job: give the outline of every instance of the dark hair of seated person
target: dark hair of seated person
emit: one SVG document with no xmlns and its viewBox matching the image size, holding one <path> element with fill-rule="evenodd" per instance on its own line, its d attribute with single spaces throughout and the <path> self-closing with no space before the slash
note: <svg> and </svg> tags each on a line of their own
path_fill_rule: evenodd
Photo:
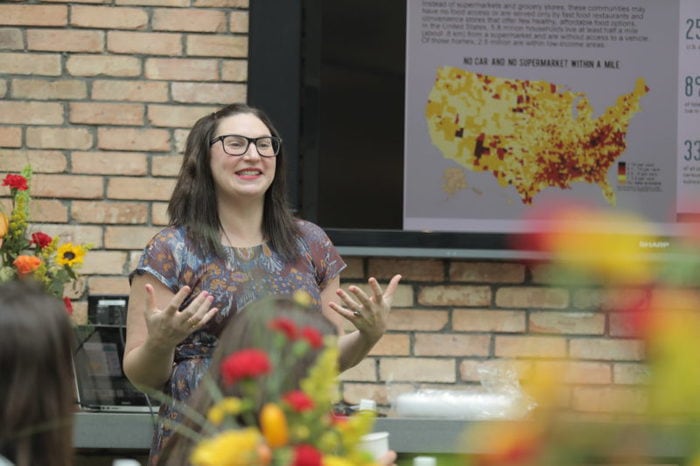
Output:
<svg viewBox="0 0 700 466">
<path fill-rule="evenodd" d="M 317 311 L 313 311 L 298 304 L 292 299 L 275 297 L 263 299 L 249 305 L 231 319 L 220 337 L 207 373 L 204 377 L 209 377 L 214 380 L 224 396 L 243 397 L 240 388 L 241 384 L 236 383 L 229 385 L 224 384 L 219 368 L 222 360 L 231 354 L 244 349 L 253 347 L 269 351 L 273 348 L 272 330 L 267 325 L 273 318 L 282 317 L 292 320 L 298 328 L 310 326 L 314 328 L 324 335 L 335 335 L 334 327 Z M 195 444 L 192 439 L 176 430 L 166 443 L 157 466 L 189 466 L 189 458 Z M 281 392 L 297 389 L 325 347 L 308 350 L 303 356 L 297 359 L 286 370 Z M 201 383 L 191 397 L 188 405 L 204 416 L 215 403 L 208 388 Z M 262 393 L 256 402 L 255 414 L 257 418 L 261 408 L 269 399 L 269 394 Z M 197 432 L 201 432 L 201 426 L 187 417 L 184 426 Z M 287 342 L 284 351 L 288 351 L 293 343 Z"/>
<path fill-rule="evenodd" d="M 0 454 L 17 466 L 69 466 L 73 464 L 73 416 L 75 409 L 75 389 L 72 365 L 72 350 L 74 346 L 75 336 L 63 302 L 46 292 L 38 283 L 31 279 L 11 280 L 0 285 Z"/>
</svg>

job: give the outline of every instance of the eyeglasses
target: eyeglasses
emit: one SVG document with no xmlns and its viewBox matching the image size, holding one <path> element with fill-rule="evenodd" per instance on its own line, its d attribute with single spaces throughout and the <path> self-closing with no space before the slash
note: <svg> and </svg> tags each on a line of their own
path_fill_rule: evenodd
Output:
<svg viewBox="0 0 700 466">
<path fill-rule="evenodd" d="M 224 152 L 229 155 L 236 156 L 241 156 L 245 154 L 249 147 L 250 143 L 254 144 L 259 155 L 263 157 L 275 157 L 280 151 L 282 139 L 278 137 L 270 136 L 264 136 L 256 138 L 251 138 L 239 135 L 222 135 L 210 140 L 210 146 L 221 140 Z"/>
</svg>

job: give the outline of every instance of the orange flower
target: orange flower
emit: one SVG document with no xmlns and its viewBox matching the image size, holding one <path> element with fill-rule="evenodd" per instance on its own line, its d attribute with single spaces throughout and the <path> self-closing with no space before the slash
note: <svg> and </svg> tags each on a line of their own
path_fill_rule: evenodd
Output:
<svg viewBox="0 0 700 466">
<path fill-rule="evenodd" d="M 18 275 L 26 275 L 31 273 L 35 271 L 41 264 L 41 260 L 35 256 L 21 255 L 14 260 L 13 264 L 17 269 Z"/>
</svg>

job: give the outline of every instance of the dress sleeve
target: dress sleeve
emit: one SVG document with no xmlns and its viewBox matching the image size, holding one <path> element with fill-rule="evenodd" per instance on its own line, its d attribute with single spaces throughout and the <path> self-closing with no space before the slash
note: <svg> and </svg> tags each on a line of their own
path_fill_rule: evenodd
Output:
<svg viewBox="0 0 700 466">
<path fill-rule="evenodd" d="M 171 228 L 167 228 L 159 232 L 148 242 L 143 251 L 137 266 L 135 270 L 129 276 L 130 282 L 134 275 L 147 273 L 152 275 L 159 281 L 174 292 L 180 288 L 179 284 L 179 280 L 181 265 L 181 251 L 184 246 L 184 239 L 178 230 Z"/>
<path fill-rule="evenodd" d="M 316 280 L 320 289 L 324 289 L 327 283 L 341 273 L 347 266 L 324 230 L 311 222 L 301 221 L 299 225 L 304 242 L 305 242 L 315 269 Z"/>
</svg>

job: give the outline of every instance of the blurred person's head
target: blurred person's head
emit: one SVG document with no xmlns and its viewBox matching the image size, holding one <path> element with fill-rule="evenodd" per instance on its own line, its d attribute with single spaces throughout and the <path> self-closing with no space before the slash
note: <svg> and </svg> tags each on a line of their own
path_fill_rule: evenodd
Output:
<svg viewBox="0 0 700 466">
<path fill-rule="evenodd" d="M 227 383 L 221 369 L 221 364 L 227 357 L 240 351 L 253 348 L 262 350 L 270 354 L 291 354 L 294 342 L 286 340 L 285 345 L 281 350 L 277 345 L 274 333 L 269 324 L 277 318 L 283 318 L 292 323 L 297 329 L 310 328 L 314 329 L 322 335 L 335 335 L 334 327 L 316 310 L 311 310 L 292 299 L 275 297 L 263 299 L 253 303 L 234 316 L 220 337 L 206 376 L 215 382 L 221 394 L 226 397 L 243 397 L 242 383 Z M 300 388 L 301 381 L 309 375 L 309 370 L 327 346 L 324 344 L 305 352 L 301 357 L 295 357 L 285 365 L 283 377 L 278 392 L 283 393 Z M 166 444 L 158 464 L 172 466 L 188 464 L 189 455 L 195 443 L 193 439 L 176 431 Z M 211 388 L 202 383 L 192 395 L 188 405 L 205 417 L 212 406 L 216 403 Z M 260 390 L 254 410 L 256 420 L 263 405 L 271 400 L 275 394 Z M 188 428 L 198 431 L 200 426 L 188 418 L 184 424 Z"/>
<path fill-rule="evenodd" d="M 68 466 L 73 464 L 73 413 L 75 409 L 75 389 L 72 365 L 72 349 L 74 345 L 74 334 L 63 303 L 55 297 L 46 293 L 38 282 L 31 280 L 15 280 L 0 284 L 0 454 L 18 466 Z"/>
</svg>

